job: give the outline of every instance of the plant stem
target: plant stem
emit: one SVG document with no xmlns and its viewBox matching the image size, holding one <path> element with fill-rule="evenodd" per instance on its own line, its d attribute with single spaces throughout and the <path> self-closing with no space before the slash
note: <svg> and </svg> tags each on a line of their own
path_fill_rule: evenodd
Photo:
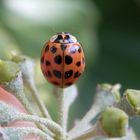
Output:
<svg viewBox="0 0 140 140">
<path fill-rule="evenodd" d="M 45 139 L 50 140 L 54 140 L 54 139 L 50 137 L 50 136 L 39 129 L 31 127 L 16 127 L 14 128 L 6 127 L 1 129 L 4 129 L 1 131 L 3 131 L 5 135 L 7 135 L 9 139 L 20 139 L 18 138 L 22 139 L 29 135 L 33 135 L 39 137 L 43 140 L 47 140 Z M 15 136 L 14 134 L 15 132 Z"/>
<path fill-rule="evenodd" d="M 50 119 L 51 119 L 51 117 L 46 107 L 45 108 L 45 104 L 44 104 L 39 96 L 38 92 L 34 84 L 31 83 L 27 85 L 34 98 L 34 99 L 38 106 L 41 112 L 43 117 Z"/>
<path fill-rule="evenodd" d="M 64 126 L 63 127 L 64 131 L 67 132 L 67 129 L 68 119 L 69 107 L 65 107 L 64 112 L 63 116 L 64 114 L 63 120 L 64 118 L 63 122 Z"/>
<path fill-rule="evenodd" d="M 15 120 L 18 121 L 24 121 L 22 120 L 27 121 L 29 121 L 44 125 L 50 129 L 54 134 L 58 135 L 59 138 L 61 135 L 62 139 L 64 137 L 63 134 L 64 134 L 62 129 L 58 124 L 51 120 L 45 118 L 41 118 L 37 116 L 32 115 L 28 115 L 20 113 L 20 114 L 17 115 L 17 117 L 15 117 Z"/>
<path fill-rule="evenodd" d="M 59 108 L 59 112 L 58 116 L 59 114 L 58 118 L 58 122 L 62 128 L 64 130 L 65 130 L 65 126 L 64 115 L 64 98 L 65 100 L 64 93 L 64 89 L 59 89 L 58 96 L 58 102 Z"/>
<path fill-rule="evenodd" d="M 35 113 L 30 104 L 26 96 L 25 95 L 25 94 L 23 90 L 23 82 L 21 72 L 19 72 L 18 76 L 10 82 L 9 81 L 8 85 L 4 86 L 4 88 L 12 93 L 21 103 L 25 108 L 29 114 L 30 114 L 34 115 Z M 45 127 L 46 126 L 40 126 L 40 124 L 36 124 L 38 127 L 39 128 L 45 132 L 49 132 L 48 131 Z"/>
<path fill-rule="evenodd" d="M 90 130 L 90 131 L 79 136 L 74 138 L 68 140 L 86 140 L 97 136 L 97 133 L 95 129 L 94 129 Z"/>
<path fill-rule="evenodd" d="M 13 95 L 17 97 L 17 98 L 25 108 L 28 112 L 29 113 L 32 115 L 35 115 L 35 113 L 32 108 L 30 104 L 23 91 L 22 89 L 19 94 L 19 91 L 18 93 L 16 92 L 12 92 Z M 45 132 L 48 132 L 48 128 L 47 130 L 46 127 L 41 125 L 37 123 L 36 125 L 39 127 L 37 128 L 39 128 Z"/>
<path fill-rule="evenodd" d="M 87 130 L 88 123 L 97 115 L 98 111 L 98 107 L 97 107 L 94 105 L 92 105 L 92 106 L 82 119 L 78 122 L 78 124 L 71 129 L 68 134 L 70 136 L 77 134 L 79 134 L 79 135 L 84 131 L 85 131 L 86 128 Z"/>
<path fill-rule="evenodd" d="M 61 134 L 65 137 L 63 139 L 65 140 L 66 138 L 66 124 L 67 124 L 64 117 L 65 115 L 64 116 L 65 112 L 65 103 L 64 105 L 65 101 L 64 90 L 62 87 L 62 89 L 58 89 L 58 103 L 59 109 L 58 114 L 59 112 L 58 117 L 58 122 L 62 128 L 63 132 L 62 130 L 63 134 Z"/>
</svg>

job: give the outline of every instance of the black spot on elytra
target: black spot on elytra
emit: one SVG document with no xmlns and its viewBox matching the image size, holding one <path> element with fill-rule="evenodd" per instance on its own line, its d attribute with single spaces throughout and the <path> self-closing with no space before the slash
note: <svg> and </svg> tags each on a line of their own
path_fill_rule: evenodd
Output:
<svg viewBox="0 0 140 140">
<path fill-rule="evenodd" d="M 73 70 L 68 70 L 70 71 L 66 71 L 65 74 L 65 79 L 66 79 L 70 78 L 73 74 Z"/>
<path fill-rule="evenodd" d="M 59 43 L 61 39 L 63 39 L 62 35 L 58 34 L 58 35 L 54 42 L 57 43 Z"/>
<path fill-rule="evenodd" d="M 73 84 L 72 82 L 68 82 L 70 83 L 65 83 L 65 86 L 69 86 Z"/>
<path fill-rule="evenodd" d="M 61 55 L 56 55 L 58 56 L 55 56 L 54 60 L 56 64 L 61 64 L 62 63 L 62 59 Z"/>
<path fill-rule="evenodd" d="M 81 74 L 83 73 L 79 73 L 79 77 Z"/>
<path fill-rule="evenodd" d="M 50 50 L 53 54 L 56 53 L 57 49 L 55 46 L 52 46 L 50 49 Z"/>
<path fill-rule="evenodd" d="M 44 57 L 42 55 L 41 59 L 41 63 L 44 63 Z"/>
<path fill-rule="evenodd" d="M 81 64 L 81 62 L 79 61 L 75 64 L 79 67 Z"/>
<path fill-rule="evenodd" d="M 80 48 L 79 46 L 78 51 L 80 54 L 82 50 L 81 51 L 81 47 Z"/>
<path fill-rule="evenodd" d="M 51 64 L 50 61 L 46 60 L 45 64 L 48 66 Z"/>
<path fill-rule="evenodd" d="M 51 82 L 55 85 L 59 85 L 59 83 L 55 81 L 53 81 Z"/>
<path fill-rule="evenodd" d="M 49 46 L 48 44 L 45 48 L 45 52 L 48 52 L 49 48 Z"/>
<path fill-rule="evenodd" d="M 62 44 L 61 47 L 62 50 L 65 50 L 67 46 L 66 44 Z"/>
<path fill-rule="evenodd" d="M 79 72 L 77 71 L 76 73 L 75 71 L 74 78 L 78 78 L 79 76 Z"/>
<path fill-rule="evenodd" d="M 54 76 L 60 79 L 62 74 L 61 73 L 61 72 L 57 70 L 53 70 L 53 74 L 56 75 Z"/>
<path fill-rule="evenodd" d="M 71 64 L 73 60 L 71 56 L 67 55 L 65 57 L 65 64 L 69 65 L 70 64 Z"/>
<path fill-rule="evenodd" d="M 47 73 L 48 77 L 52 77 L 52 75 L 50 71 L 47 71 Z"/>
</svg>

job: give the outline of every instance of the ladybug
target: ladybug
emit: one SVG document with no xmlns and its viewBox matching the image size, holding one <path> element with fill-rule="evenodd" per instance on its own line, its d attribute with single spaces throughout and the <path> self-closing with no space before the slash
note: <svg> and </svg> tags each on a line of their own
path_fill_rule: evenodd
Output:
<svg viewBox="0 0 140 140">
<path fill-rule="evenodd" d="M 68 87 L 69 86 L 76 82 L 80 75 L 84 72 L 85 66 L 85 59 L 83 50 L 80 43 L 77 40 L 74 36 L 69 33 L 65 32 L 60 32 L 55 35 L 45 44 L 41 54 L 41 69 L 46 79 L 51 83 L 62 88 Z"/>
</svg>

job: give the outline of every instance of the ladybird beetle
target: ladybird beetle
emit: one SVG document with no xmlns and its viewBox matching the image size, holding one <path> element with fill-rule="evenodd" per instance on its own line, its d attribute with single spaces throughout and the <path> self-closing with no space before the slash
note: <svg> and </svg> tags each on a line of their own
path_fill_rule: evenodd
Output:
<svg viewBox="0 0 140 140">
<path fill-rule="evenodd" d="M 58 33 L 51 38 L 45 45 L 42 51 L 41 58 L 41 69 L 45 77 L 49 82 L 62 88 L 68 87 L 69 86 L 76 82 L 79 76 L 84 72 L 85 66 L 85 59 L 83 50 L 80 44 L 75 37 L 70 34 L 71 33 L 62 32 L 60 33 Z"/>
</svg>

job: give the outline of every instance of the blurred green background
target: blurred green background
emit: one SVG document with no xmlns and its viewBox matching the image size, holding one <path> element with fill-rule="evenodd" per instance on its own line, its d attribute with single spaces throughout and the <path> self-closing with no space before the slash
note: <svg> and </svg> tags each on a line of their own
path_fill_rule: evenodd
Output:
<svg viewBox="0 0 140 140">
<path fill-rule="evenodd" d="M 69 32 L 76 36 L 83 45 L 85 51 L 87 67 L 84 74 L 77 83 L 79 90 L 79 97 L 72 107 L 70 118 L 81 117 L 90 106 L 93 100 L 96 84 L 106 82 L 113 84 L 120 83 L 123 85 L 122 92 L 127 88 L 132 88 L 139 89 L 140 79 L 140 0 L 105 0 L 107 1 L 99 0 L 23 0 L 0 0 L 0 58 L 5 59 L 10 58 L 10 51 L 15 50 L 31 57 L 36 60 L 36 77 L 37 85 L 41 95 L 46 103 L 52 114 L 52 115 L 56 114 L 56 100 L 50 92 L 52 92 L 52 87 L 44 78 L 40 70 L 39 63 L 40 53 L 44 43 L 53 35 L 58 32 L 65 31 Z M 140 119 L 136 119 L 131 121 L 132 124 L 140 134 Z"/>
</svg>

